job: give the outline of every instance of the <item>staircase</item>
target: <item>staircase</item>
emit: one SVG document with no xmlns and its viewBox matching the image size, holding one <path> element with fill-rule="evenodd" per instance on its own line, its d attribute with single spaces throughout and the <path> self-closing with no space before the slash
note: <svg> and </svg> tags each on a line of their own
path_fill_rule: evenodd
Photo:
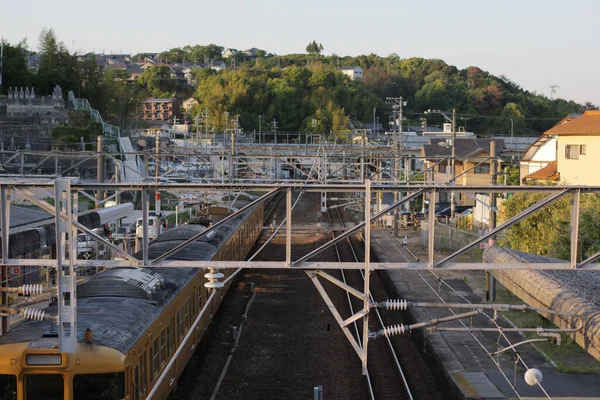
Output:
<svg viewBox="0 0 600 400">
<path fill-rule="evenodd" d="M 145 173 L 142 173 L 137 165 L 143 165 L 143 163 L 138 163 L 138 156 L 133 153 L 134 151 L 129 137 L 119 137 L 119 141 L 121 152 L 123 152 L 125 156 L 125 160 L 123 162 L 123 166 L 122 170 L 124 175 L 120 177 L 122 182 L 131 183 L 139 182 L 145 177 Z"/>
</svg>

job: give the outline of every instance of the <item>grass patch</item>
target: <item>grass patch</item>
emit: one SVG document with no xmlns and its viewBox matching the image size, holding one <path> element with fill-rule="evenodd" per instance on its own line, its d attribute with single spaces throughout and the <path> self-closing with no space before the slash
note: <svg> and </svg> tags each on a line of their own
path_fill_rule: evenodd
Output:
<svg viewBox="0 0 600 400">
<path fill-rule="evenodd" d="M 535 343 L 535 346 L 546 354 L 550 359 L 556 363 L 558 372 L 569 374 L 591 374 L 600 375 L 600 362 L 590 355 L 582 348 L 568 335 L 563 333 L 561 336 L 561 345 L 559 346 L 553 343 L 545 342 Z M 536 312 L 532 311 L 510 311 L 500 313 L 515 325 L 521 328 L 535 328 L 539 327 L 548 328 L 557 328 L 554 324 Z M 523 304 L 523 301 L 503 287 L 498 283 L 497 296 L 497 303 L 519 304 Z M 540 338 L 536 333 L 524 333 L 528 339 L 535 338 Z"/>
</svg>

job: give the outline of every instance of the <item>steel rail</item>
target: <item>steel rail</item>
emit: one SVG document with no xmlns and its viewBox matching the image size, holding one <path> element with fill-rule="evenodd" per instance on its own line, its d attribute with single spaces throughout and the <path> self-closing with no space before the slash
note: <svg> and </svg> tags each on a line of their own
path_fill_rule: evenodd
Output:
<svg viewBox="0 0 600 400">
<path fill-rule="evenodd" d="M 386 341 L 389 349 L 396 365 L 398 371 L 402 380 L 403 385 L 410 399 L 413 400 L 413 396 L 411 391 L 407 380 L 403 370 L 400 364 L 398 357 L 389 337 L 386 336 Z M 385 327 L 382 316 L 377 308 L 374 309 L 378 319 L 379 325 L 383 328 Z M 348 244 L 357 263 L 359 260 L 355 250 L 349 238 L 346 238 Z M 335 209 L 341 224 L 344 225 L 343 220 L 340 213 L 338 208 Z M 369 299 L 371 303 L 374 303 L 374 299 L 372 295 L 369 290 Z M 364 274 L 362 270 L 359 270 L 361 275 L 364 281 Z"/>
<path fill-rule="evenodd" d="M 375 400 L 374 392 L 370 374 L 368 368 L 366 371 L 367 384 L 370 396 L 372 400 Z M 361 337 L 357 322 L 356 320 L 352 321 L 355 330 L 357 343 L 362 348 L 362 344 Z M 346 295 L 351 315 L 355 315 L 354 308 L 348 290 L 344 290 Z M 332 220 L 328 209 L 326 213 L 331 229 L 331 235 L 335 240 L 335 232 Z M 342 261 L 340 252 L 337 243 L 334 246 L 338 261 L 340 262 Z M 342 278 L 344 285 L 348 285 L 347 282 L 344 270 L 342 268 L 341 272 Z M 356 262 L 359 262 L 353 249 L 352 249 Z"/>
</svg>

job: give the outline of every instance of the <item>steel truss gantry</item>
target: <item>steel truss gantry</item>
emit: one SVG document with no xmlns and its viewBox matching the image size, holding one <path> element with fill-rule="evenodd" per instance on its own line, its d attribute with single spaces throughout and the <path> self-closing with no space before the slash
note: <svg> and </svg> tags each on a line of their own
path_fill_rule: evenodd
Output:
<svg viewBox="0 0 600 400">
<path fill-rule="evenodd" d="M 121 256 L 123 260 L 77 260 L 75 248 L 70 247 L 68 260 L 59 249 L 54 259 L 13 259 L 3 250 L 1 265 L 3 275 L 9 266 L 45 266 L 57 269 L 59 296 L 59 322 L 64 325 L 64 334 L 76 327 L 76 296 L 75 278 L 78 267 L 187 267 L 213 269 L 238 268 L 284 268 L 305 270 L 326 302 L 366 368 L 369 312 L 374 305 L 369 301 L 370 290 L 369 277 L 374 270 L 409 269 L 499 270 L 510 269 L 565 270 L 598 270 L 600 265 L 592 263 L 600 256 L 600 251 L 582 262 L 577 262 L 580 194 L 600 192 L 600 187 L 578 186 L 479 186 L 383 184 L 374 184 L 368 179 L 358 183 L 299 183 L 281 182 L 274 184 L 246 184 L 242 183 L 202 184 L 103 183 L 73 184 L 69 179 L 57 179 L 52 182 L 39 182 L 19 180 L 0 182 L 0 225 L 2 229 L 2 249 L 9 249 L 8 221 L 11 192 L 17 193 L 55 216 L 58 249 L 66 247 L 65 236 L 76 237 L 78 231 L 88 233 Z M 148 259 L 148 235 L 144 234 L 142 246 L 143 258 L 138 260 L 96 234 L 76 220 L 76 200 L 79 192 L 93 192 L 98 190 L 113 191 L 138 191 L 142 193 L 143 229 L 147 232 L 148 226 L 150 193 L 157 190 L 174 192 L 181 191 L 230 192 L 249 191 L 266 193 L 226 218 L 232 218 L 281 191 L 286 192 L 286 260 L 270 262 L 258 261 L 179 261 L 166 259 L 217 227 L 218 223 L 156 259 Z M 454 258 L 564 196 L 571 196 L 571 259 L 567 262 L 554 263 L 500 264 L 452 262 Z M 532 192 L 547 193 L 547 197 L 438 262 L 434 261 L 435 209 L 435 193 L 446 191 L 459 191 L 467 193 L 517 193 Z M 292 219 L 292 192 L 364 193 L 364 221 L 297 260 L 291 259 Z M 424 262 L 390 263 L 370 262 L 371 223 L 424 193 L 430 195 L 429 213 L 428 260 Z M 319 262 L 309 261 L 317 254 L 361 230 L 363 231 L 365 246 L 365 262 Z M 326 279 L 365 302 L 363 308 L 355 314 L 344 320 L 336 310 L 318 278 Z M 358 269 L 364 271 L 365 283 L 362 290 L 348 286 L 325 272 L 330 269 Z M 408 194 L 384 210 L 371 213 L 371 193 L 396 192 Z M 363 347 L 357 343 L 346 326 L 359 319 L 364 320 Z M 34 192 L 39 189 L 54 190 L 56 206 L 36 198 Z M 66 339 L 60 341 L 61 350 L 68 351 L 76 344 L 76 335 L 64 335 Z M 73 246 L 75 240 L 69 240 L 69 246 Z"/>
</svg>

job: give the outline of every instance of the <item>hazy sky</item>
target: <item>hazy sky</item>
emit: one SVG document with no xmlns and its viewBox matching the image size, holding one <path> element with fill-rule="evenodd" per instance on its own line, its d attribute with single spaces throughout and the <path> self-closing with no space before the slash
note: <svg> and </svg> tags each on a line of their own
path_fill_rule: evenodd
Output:
<svg viewBox="0 0 600 400">
<path fill-rule="evenodd" d="M 401 58 L 414 57 L 439 58 L 459 68 L 475 65 L 496 75 L 504 74 L 525 89 L 550 96 L 550 85 L 559 85 L 556 96 L 581 102 L 590 101 L 600 106 L 600 81 L 598 74 L 600 63 L 600 1 L 596 0 L 507 0 L 501 1 L 469 0 L 430 0 L 422 1 L 390 0 L 371 1 L 285 0 L 272 1 L 262 0 L 179 0 L 175 1 L 139 0 L 103 0 L 99 1 L 73 0 L 34 0 L 22 1 L 0 0 L 0 35 L 13 44 L 27 37 L 30 48 L 37 48 L 38 34 L 43 27 L 53 27 L 59 39 L 80 52 L 101 51 L 119 53 L 157 52 L 190 44 L 214 44 L 241 49 L 255 47 L 279 54 L 304 52 L 306 45 L 314 39 L 323 44 L 325 54 L 352 55 L 375 53 L 383 57 L 396 52 Z"/>
</svg>

